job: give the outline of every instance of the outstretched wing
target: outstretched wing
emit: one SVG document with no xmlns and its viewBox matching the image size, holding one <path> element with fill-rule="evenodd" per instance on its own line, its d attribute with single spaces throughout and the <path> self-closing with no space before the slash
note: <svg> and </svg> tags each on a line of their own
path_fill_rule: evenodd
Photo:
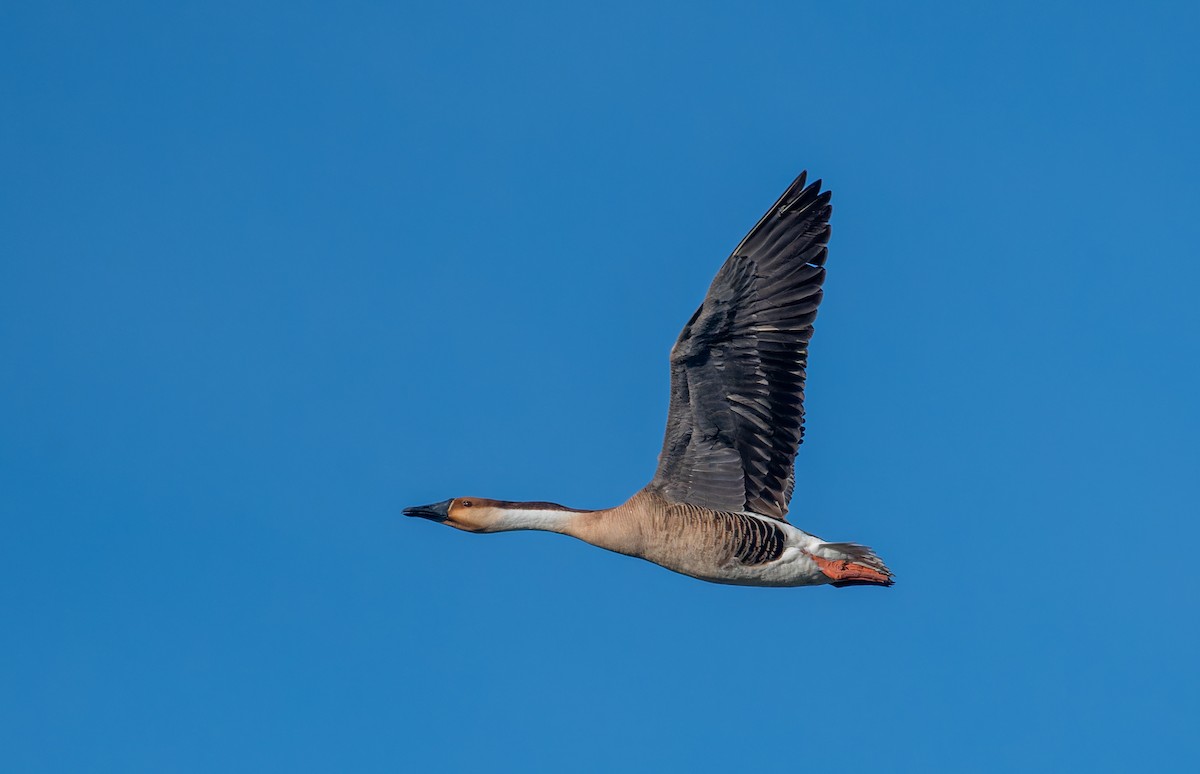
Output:
<svg viewBox="0 0 1200 774">
<path fill-rule="evenodd" d="M 729 512 L 749 511 L 785 521 L 794 483 L 794 459 L 803 436 L 803 393 L 808 346 L 822 292 L 829 235 L 830 191 L 820 192 L 821 180 L 805 187 L 806 173 L 802 173 L 747 235 L 718 272 L 702 304 L 683 329 L 671 353 L 671 398 L 666 433 L 656 476 L 648 487 L 673 500 Z"/>
</svg>

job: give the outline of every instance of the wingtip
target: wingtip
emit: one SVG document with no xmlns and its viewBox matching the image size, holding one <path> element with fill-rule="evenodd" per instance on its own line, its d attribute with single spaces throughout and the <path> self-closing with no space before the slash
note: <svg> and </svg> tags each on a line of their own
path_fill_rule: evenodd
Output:
<svg viewBox="0 0 1200 774">
<path fill-rule="evenodd" d="M 822 191 L 823 180 L 819 178 L 805 186 L 805 172 L 796 181 L 780 198 L 773 210 L 776 217 L 801 214 L 810 212 L 815 208 L 821 210 L 821 217 L 827 219 L 830 213 L 824 210 L 830 210 L 831 191 L 827 190 Z"/>
<path fill-rule="evenodd" d="M 814 181 L 809 181 L 809 174 L 807 170 L 802 170 L 798 176 L 787 187 L 781 197 L 781 203 L 785 202 L 798 200 L 814 188 L 820 186 L 822 181 L 818 179 Z"/>
</svg>

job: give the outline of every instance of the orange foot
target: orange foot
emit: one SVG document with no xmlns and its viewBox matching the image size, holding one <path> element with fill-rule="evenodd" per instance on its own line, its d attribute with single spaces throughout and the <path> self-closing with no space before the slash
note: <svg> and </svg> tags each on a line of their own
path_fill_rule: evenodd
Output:
<svg viewBox="0 0 1200 774">
<path fill-rule="evenodd" d="M 855 563 L 848 560 L 830 560 L 810 553 L 811 558 L 816 562 L 821 572 L 831 579 L 834 585 L 851 585 L 856 583 L 890 585 L 893 583 L 891 576 L 862 564 Z"/>
</svg>

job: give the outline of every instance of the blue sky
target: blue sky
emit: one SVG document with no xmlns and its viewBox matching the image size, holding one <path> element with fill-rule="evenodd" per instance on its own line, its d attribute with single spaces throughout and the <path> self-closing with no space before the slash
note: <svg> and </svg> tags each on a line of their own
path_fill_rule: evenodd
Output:
<svg viewBox="0 0 1200 774">
<path fill-rule="evenodd" d="M 757 5 L 355 4 L 6 4 L 0 15 L 0 555 L 0 769 L 21 772 L 799 770 L 1129 771 L 1200 766 L 1197 393 L 1199 14 L 1191 4 L 1067 3 L 789 3 Z M 898 574 L 895 588 L 744 589 L 709 585 L 551 534 L 472 536 L 400 516 L 400 507 L 461 495 L 552 500 L 584 508 L 617 504 L 651 477 L 666 416 L 668 349 L 730 249 L 801 168 L 835 192 L 829 278 L 810 358 L 809 421 L 791 519 L 811 533 L 872 544 Z"/>
</svg>

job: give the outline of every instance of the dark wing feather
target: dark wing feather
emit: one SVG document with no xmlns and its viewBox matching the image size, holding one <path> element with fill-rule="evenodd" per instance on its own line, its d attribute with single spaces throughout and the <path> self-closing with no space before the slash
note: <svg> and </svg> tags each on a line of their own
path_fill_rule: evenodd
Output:
<svg viewBox="0 0 1200 774">
<path fill-rule="evenodd" d="M 677 502 L 687 502 L 721 511 L 750 511 L 784 521 L 794 485 L 794 459 L 803 435 L 803 393 L 808 346 L 822 292 L 829 235 L 830 191 L 820 192 L 821 180 L 805 187 L 806 173 L 802 173 L 749 233 L 718 272 L 702 305 L 685 326 L 671 352 L 671 395 L 667 429 L 656 476 L 648 487 Z"/>
</svg>

